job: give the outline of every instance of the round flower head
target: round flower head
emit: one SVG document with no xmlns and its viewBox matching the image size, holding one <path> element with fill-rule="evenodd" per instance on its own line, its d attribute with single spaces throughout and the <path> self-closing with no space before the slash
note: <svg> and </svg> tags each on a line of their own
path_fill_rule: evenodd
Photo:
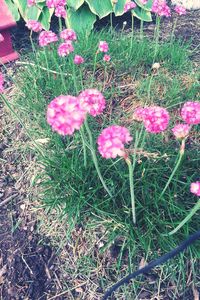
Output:
<svg viewBox="0 0 200 300">
<path fill-rule="evenodd" d="M 76 41 L 77 39 L 77 37 L 75 31 L 71 29 L 64 29 L 64 30 L 60 32 L 60 38 L 64 39 L 66 42 L 67 40 Z"/>
<path fill-rule="evenodd" d="M 0 32 L 0 42 L 3 42 L 4 40 L 4 38 L 2 34 Z"/>
<path fill-rule="evenodd" d="M 132 138 L 127 128 L 120 126 L 114 125 L 108 127 L 104 129 L 98 138 L 97 142 L 98 146 L 98 151 L 100 152 L 101 156 L 107 159 L 110 158 L 115 158 L 118 156 L 125 157 L 125 150 L 124 145 L 132 140 Z"/>
<path fill-rule="evenodd" d="M 61 18 L 65 18 L 67 14 L 66 15 L 66 10 L 64 6 L 57 6 L 55 10 L 55 15 L 60 18 L 63 17 Z"/>
<path fill-rule="evenodd" d="M 168 111 L 164 108 L 158 106 L 155 106 L 146 108 L 145 109 L 143 112 L 143 119 L 144 125 L 147 131 L 151 133 L 159 133 L 163 131 L 167 128 L 169 121 L 170 117 Z"/>
<path fill-rule="evenodd" d="M 79 130 L 83 123 L 86 115 L 84 110 L 81 108 L 78 100 L 77 97 L 75 97 L 68 95 L 66 96 L 62 95 L 51 101 L 52 102 L 48 105 L 47 114 L 47 121 L 52 127 L 53 131 L 55 131 L 62 135 L 71 135 L 73 134 L 75 130 Z"/>
<path fill-rule="evenodd" d="M 51 43 L 54 42 L 58 41 L 58 39 L 55 33 L 51 31 L 42 31 L 39 35 L 39 45 L 42 47 L 46 46 Z"/>
<path fill-rule="evenodd" d="M 174 9 L 177 14 L 180 15 L 186 15 L 186 9 L 182 6 L 176 6 Z"/>
<path fill-rule="evenodd" d="M 105 62 L 109 62 L 111 59 L 110 55 L 105 54 L 103 58 L 103 59 Z"/>
<path fill-rule="evenodd" d="M 153 3 L 152 8 L 151 10 L 159 16 L 163 16 L 170 17 L 171 15 L 171 13 L 170 9 L 165 0 L 154 0 Z"/>
<path fill-rule="evenodd" d="M 27 0 L 27 3 L 28 7 L 32 7 L 32 6 L 36 5 L 36 0 Z"/>
<path fill-rule="evenodd" d="M 191 193 L 192 193 L 200 197 L 200 183 L 198 180 L 197 182 L 191 183 L 190 189 Z"/>
<path fill-rule="evenodd" d="M 2 73 L 0 73 L 0 93 L 3 93 L 4 91 L 4 87 L 3 86 L 4 82 L 4 78 Z"/>
<path fill-rule="evenodd" d="M 187 101 L 183 106 L 181 110 L 181 116 L 184 121 L 188 124 L 199 124 L 200 122 L 200 102 L 195 101 L 197 102 Z"/>
<path fill-rule="evenodd" d="M 74 64 L 80 65 L 80 64 L 84 63 L 84 58 L 82 56 L 76 55 L 75 54 L 74 60 Z"/>
<path fill-rule="evenodd" d="M 58 48 L 58 52 L 59 56 L 63 57 L 68 55 L 75 50 L 74 49 L 74 48 L 71 41 L 67 40 L 69 41 L 67 41 L 64 43 L 60 44 Z"/>
<path fill-rule="evenodd" d="M 46 4 L 48 8 L 55 8 L 55 1 L 53 0 L 46 0 Z"/>
<path fill-rule="evenodd" d="M 138 122 L 142 122 L 143 120 L 143 119 L 145 112 L 145 108 L 139 107 L 137 108 L 136 108 L 133 114 L 133 120 Z"/>
<path fill-rule="evenodd" d="M 187 137 L 189 135 L 190 127 L 188 124 L 177 124 L 179 125 L 175 125 L 173 129 L 172 127 L 172 131 L 174 135 L 177 139 L 183 139 Z"/>
<path fill-rule="evenodd" d="M 35 32 L 39 32 L 42 30 L 42 26 L 41 23 L 34 20 L 28 20 L 26 24 L 26 27 L 30 30 L 34 31 Z"/>
<path fill-rule="evenodd" d="M 124 13 L 128 12 L 128 11 L 133 9 L 136 8 L 137 5 L 133 2 L 131 1 L 129 2 L 127 2 L 124 7 Z"/>
<path fill-rule="evenodd" d="M 109 48 L 108 43 L 105 41 L 101 41 L 100 40 L 99 45 L 98 47 L 100 52 L 104 52 L 104 53 L 108 52 Z"/>
<path fill-rule="evenodd" d="M 86 89 L 85 91 L 81 92 L 78 98 L 80 102 L 81 106 L 86 112 L 95 117 L 96 116 L 102 113 L 105 108 L 106 104 L 105 98 L 104 97 L 101 92 L 100 92 L 96 89 Z"/>
</svg>

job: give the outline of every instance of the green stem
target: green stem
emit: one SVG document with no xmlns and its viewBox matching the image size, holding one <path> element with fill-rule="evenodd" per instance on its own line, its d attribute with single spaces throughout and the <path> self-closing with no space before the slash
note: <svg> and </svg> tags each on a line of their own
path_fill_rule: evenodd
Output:
<svg viewBox="0 0 200 300">
<path fill-rule="evenodd" d="M 94 60 L 93 71 L 92 79 L 91 84 L 91 88 L 93 86 L 94 80 L 96 69 L 97 60 L 98 50 L 95 54 Z"/>
<path fill-rule="evenodd" d="M 86 169 L 87 165 L 87 154 L 86 147 L 85 138 L 84 129 L 85 128 L 81 127 L 80 131 L 82 142 L 83 147 L 84 161 L 84 166 Z"/>
<path fill-rule="evenodd" d="M 113 30 L 113 24 L 112 13 L 110 13 L 110 21 L 111 29 L 111 33 Z"/>
<path fill-rule="evenodd" d="M 62 29 L 62 20 L 59 16 L 58 21 L 59 19 L 59 30 L 61 33 Z"/>
<path fill-rule="evenodd" d="M 96 155 L 96 153 L 94 147 L 93 139 L 92 134 L 89 127 L 87 119 L 85 121 L 86 132 L 87 131 L 89 138 L 90 145 L 90 149 L 92 156 L 92 157 L 94 164 L 95 167 L 100 180 L 105 190 L 106 190 L 110 197 L 113 197 L 106 184 L 107 183 L 105 183 L 100 170 L 99 168 L 98 161 Z"/>
<path fill-rule="evenodd" d="M 176 233 L 182 226 L 190 220 L 193 216 L 200 208 L 200 198 L 198 201 L 189 213 L 176 228 L 167 234 L 164 235 L 172 235 Z"/>
<path fill-rule="evenodd" d="M 155 35 L 155 47 L 154 51 L 153 64 L 155 61 L 158 50 L 159 46 L 160 28 L 160 24 L 161 18 L 157 16 L 156 17 L 156 27 L 154 37 Z"/>
<path fill-rule="evenodd" d="M 178 159 L 174 168 L 174 169 L 171 174 L 159 198 L 159 199 L 163 196 L 165 192 L 172 180 L 175 174 L 179 167 L 182 160 L 184 154 L 185 144 L 185 139 L 183 139 L 181 145 L 178 157 Z"/>
<path fill-rule="evenodd" d="M 172 44 L 174 39 L 174 35 L 177 24 L 178 17 L 177 19 L 177 16 L 174 22 L 171 34 L 170 40 L 170 44 Z"/>
<path fill-rule="evenodd" d="M 48 78 L 50 78 L 49 67 L 47 55 L 46 51 L 46 47 L 44 47 L 44 54 L 46 65 L 47 70 L 48 74 Z"/>
<path fill-rule="evenodd" d="M 131 31 L 132 29 L 131 34 L 131 40 L 130 51 L 129 55 L 131 55 L 133 46 L 133 42 L 134 32 L 134 16 L 135 15 L 131 14 Z"/>
<path fill-rule="evenodd" d="M 76 91 L 77 95 L 78 93 L 78 88 L 76 78 L 75 64 L 73 63 L 73 59 L 72 61 L 72 65 L 73 75 L 74 87 Z"/>
<path fill-rule="evenodd" d="M 143 37 L 143 32 L 144 26 L 144 22 L 145 21 L 141 20 L 140 25 L 140 38 L 142 41 Z"/>
<path fill-rule="evenodd" d="M 136 223 L 136 219 L 135 204 L 135 196 L 134 191 L 133 174 L 133 167 L 131 162 L 129 158 L 128 158 L 125 160 L 128 166 L 129 174 L 129 179 L 130 189 L 131 199 L 132 213 L 132 217 L 134 225 Z"/>
</svg>

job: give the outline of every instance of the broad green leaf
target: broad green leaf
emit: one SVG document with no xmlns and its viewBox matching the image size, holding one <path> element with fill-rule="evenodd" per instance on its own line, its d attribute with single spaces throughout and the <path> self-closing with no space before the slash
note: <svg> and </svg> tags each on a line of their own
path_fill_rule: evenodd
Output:
<svg viewBox="0 0 200 300">
<path fill-rule="evenodd" d="M 73 9 L 68 9 L 68 21 L 70 28 L 72 28 L 77 32 L 79 33 L 84 32 L 87 34 L 89 34 L 93 27 L 96 20 L 96 15 L 95 15 L 92 13 L 87 5 L 83 5 L 76 11 Z"/>
<path fill-rule="evenodd" d="M 20 14 L 21 15 L 23 19 L 27 20 L 26 14 L 27 4 L 27 0 L 13 0 L 13 2 L 16 6 L 17 7 L 18 7 Z"/>
<path fill-rule="evenodd" d="M 149 1 L 145 4 L 146 5 L 142 4 L 141 0 L 134 0 L 137 5 L 142 8 L 146 10 L 151 11 L 152 6 L 153 4 L 153 0 L 147 0 Z"/>
<path fill-rule="evenodd" d="M 53 7 L 52 9 L 48 9 L 48 7 L 44 7 L 40 15 L 38 21 L 39 19 L 39 21 L 42 25 L 42 26 L 45 30 L 49 30 L 50 26 L 51 17 L 52 17 L 54 11 Z"/>
<path fill-rule="evenodd" d="M 14 4 L 13 3 L 11 0 L 5 0 L 6 3 L 10 12 L 12 15 L 15 21 L 18 21 L 20 18 L 20 14 L 19 14 L 17 6 Z"/>
<path fill-rule="evenodd" d="M 42 11 L 43 10 L 38 7 L 34 6 L 31 7 L 27 7 L 26 14 L 24 18 L 25 21 L 30 20 L 38 20 L 40 15 Z"/>
<path fill-rule="evenodd" d="M 90 8 L 90 9 L 94 14 L 99 16 L 99 18 L 102 18 L 108 15 L 113 12 L 113 8 L 110 0 L 85 0 L 85 2 L 87 2 Z"/>
<path fill-rule="evenodd" d="M 151 12 L 148 11 L 140 8 L 138 7 L 137 7 L 133 10 L 131 10 L 132 14 L 139 19 L 147 22 L 151 22 L 152 21 L 152 17 Z"/>
<path fill-rule="evenodd" d="M 67 3 L 68 7 L 70 7 L 76 10 L 80 8 L 84 2 L 84 0 L 68 0 Z"/>
<path fill-rule="evenodd" d="M 113 9 L 116 16 L 119 16 L 124 14 L 124 9 L 125 3 L 128 1 L 124 0 L 118 0 L 116 4 L 113 5 Z"/>
</svg>

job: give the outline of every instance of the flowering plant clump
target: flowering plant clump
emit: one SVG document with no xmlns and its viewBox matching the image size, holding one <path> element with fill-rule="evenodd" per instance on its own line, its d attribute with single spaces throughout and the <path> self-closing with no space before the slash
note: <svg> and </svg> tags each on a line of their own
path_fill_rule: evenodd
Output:
<svg viewBox="0 0 200 300">
<path fill-rule="evenodd" d="M 103 97 L 102 93 L 95 89 L 88 89 L 84 91 L 80 93 L 80 94 L 78 97 L 81 107 L 88 113 L 94 117 L 102 113 L 105 108 L 106 104 L 106 102 L 104 96 Z"/>
<path fill-rule="evenodd" d="M 74 59 L 74 63 L 77 65 L 83 64 L 84 62 L 84 58 L 83 57 L 79 55 L 75 55 Z"/>
<path fill-rule="evenodd" d="M 47 114 L 47 121 L 51 126 L 53 130 L 62 135 L 71 135 L 73 134 L 75 130 L 79 130 L 83 123 L 86 115 L 84 110 L 82 108 L 77 97 L 75 97 L 68 95 L 66 96 L 62 95 L 51 101 L 52 102 L 48 105 Z"/>
<path fill-rule="evenodd" d="M 42 31 L 43 28 L 42 27 L 41 23 L 37 21 L 33 20 L 28 20 L 26 24 L 26 25 L 29 30 L 35 31 L 33 32 L 38 32 Z"/>
<path fill-rule="evenodd" d="M 152 106 L 154 107 L 149 107 L 144 109 L 141 115 L 145 127 L 148 132 L 153 133 L 159 133 L 165 130 L 166 130 L 167 127 L 169 123 L 170 117 L 168 111 L 164 108 L 157 106 Z"/>
<path fill-rule="evenodd" d="M 181 110 L 181 116 L 184 121 L 188 124 L 199 124 L 200 122 L 200 102 L 195 102 L 189 101 L 185 103 Z"/>
<path fill-rule="evenodd" d="M 116 158 L 117 156 L 126 157 L 125 149 L 124 145 L 128 143 L 132 140 L 132 138 L 127 128 L 120 126 L 114 125 L 113 126 L 109 126 L 109 127 L 104 129 L 98 138 L 97 142 L 99 151 L 102 156 L 103 157 L 107 159 L 110 158 Z"/>
<path fill-rule="evenodd" d="M 100 41 L 99 44 L 99 50 L 100 52 L 104 52 L 104 53 L 108 52 L 109 48 L 108 43 L 105 41 Z"/>
<path fill-rule="evenodd" d="M 200 181 L 195 182 L 191 183 L 190 189 L 191 193 L 192 193 L 200 197 Z"/>
<path fill-rule="evenodd" d="M 66 10 L 64 6 L 57 6 L 55 9 L 55 15 L 60 18 L 63 17 L 61 18 L 66 18 L 67 15 Z"/>
<path fill-rule="evenodd" d="M 106 54 L 105 54 L 103 58 L 103 59 L 105 62 L 109 62 L 111 59 L 110 55 Z"/>
<path fill-rule="evenodd" d="M 171 16 L 171 12 L 170 9 L 165 0 L 154 0 L 153 2 L 152 9 L 152 13 L 153 11 L 156 15 L 161 16 L 169 17 Z"/>
<path fill-rule="evenodd" d="M 71 29 L 64 29 L 64 30 L 60 32 L 60 38 L 64 39 L 64 41 L 70 40 L 72 41 L 76 41 L 77 39 L 77 37 L 75 31 Z"/>
<path fill-rule="evenodd" d="M 57 36 L 54 32 L 50 31 L 42 31 L 39 35 L 39 45 L 42 47 L 49 45 L 51 43 L 56 42 L 58 41 L 58 37 Z"/>
</svg>

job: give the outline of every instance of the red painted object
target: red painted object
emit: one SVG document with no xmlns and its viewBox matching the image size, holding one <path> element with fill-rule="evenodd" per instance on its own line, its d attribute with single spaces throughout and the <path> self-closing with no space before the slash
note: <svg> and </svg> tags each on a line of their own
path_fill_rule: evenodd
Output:
<svg viewBox="0 0 200 300">
<path fill-rule="evenodd" d="M 4 39 L 1 43 L 0 41 L 0 64 L 4 64 L 11 61 L 16 60 L 19 56 L 17 52 L 15 52 L 12 46 L 12 44 L 11 37 L 9 29 L 17 25 L 13 18 L 7 6 L 4 1 L 5 0 L 0 0 L 0 32 Z"/>
</svg>

